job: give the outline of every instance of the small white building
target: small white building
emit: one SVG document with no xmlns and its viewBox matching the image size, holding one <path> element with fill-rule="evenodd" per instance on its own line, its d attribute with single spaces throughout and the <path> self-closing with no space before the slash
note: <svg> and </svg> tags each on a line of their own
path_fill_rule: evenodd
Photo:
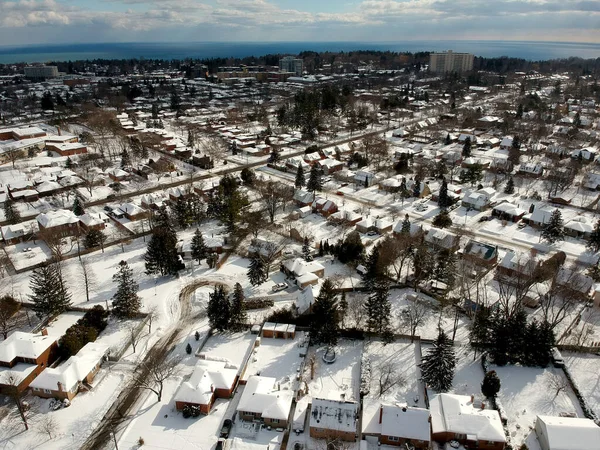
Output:
<svg viewBox="0 0 600 450">
<path fill-rule="evenodd" d="M 554 417 L 550 416 L 537 416 L 535 427 L 535 431 L 542 450 L 598 450 L 600 447 L 600 428 L 591 419 L 584 418 Z"/>
</svg>

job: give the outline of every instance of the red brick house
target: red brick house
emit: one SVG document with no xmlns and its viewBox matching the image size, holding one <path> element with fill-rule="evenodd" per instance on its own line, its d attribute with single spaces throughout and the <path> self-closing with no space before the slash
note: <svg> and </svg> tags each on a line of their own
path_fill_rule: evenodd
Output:
<svg viewBox="0 0 600 450">
<path fill-rule="evenodd" d="M 246 421 L 260 421 L 266 426 L 270 426 L 274 428 L 284 428 L 288 425 L 293 396 L 293 392 L 288 390 L 279 390 L 276 384 L 276 379 L 271 377 L 252 376 L 248 379 L 237 408 L 237 412 L 240 419 Z"/>
<path fill-rule="evenodd" d="M 57 153 L 61 156 L 70 156 L 87 153 L 87 147 L 80 143 L 72 143 L 68 142 L 62 143 L 52 143 L 46 142 L 46 149 Z"/>
<path fill-rule="evenodd" d="M 211 408 L 217 398 L 230 398 L 233 394 L 238 377 L 238 369 L 229 367 L 228 363 L 222 361 L 202 360 L 201 358 L 198 362 L 189 380 L 182 383 L 179 388 L 175 396 L 176 409 L 181 411 L 186 406 L 198 406 L 203 414 L 209 414 Z"/>
<path fill-rule="evenodd" d="M 64 237 L 78 235 L 79 233 L 79 226 L 80 222 L 78 217 L 71 211 L 67 210 L 57 210 L 55 211 L 50 211 L 47 213 L 41 213 L 36 218 L 40 232 L 47 232 Z"/>
<path fill-rule="evenodd" d="M 312 438 L 329 440 L 333 439 L 337 439 L 348 442 L 352 442 L 356 441 L 357 435 L 358 411 L 358 403 L 338 400 L 321 399 L 315 398 L 312 402 L 309 423 L 309 433 Z"/>
<path fill-rule="evenodd" d="M 379 444 L 396 446 L 401 448 L 408 447 L 423 450 L 429 449 L 431 440 L 430 421 L 430 415 L 429 410 L 423 408 L 411 407 L 405 405 L 381 405 L 377 412 L 377 418 L 363 417 L 363 436 L 374 436 L 378 438 Z"/>
</svg>

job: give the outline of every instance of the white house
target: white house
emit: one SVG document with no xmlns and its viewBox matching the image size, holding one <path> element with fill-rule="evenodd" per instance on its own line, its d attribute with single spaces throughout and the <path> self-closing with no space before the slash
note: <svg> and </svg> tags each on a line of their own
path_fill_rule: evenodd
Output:
<svg viewBox="0 0 600 450">
<path fill-rule="evenodd" d="M 600 428 L 592 420 L 584 418 L 555 417 L 549 416 L 537 416 L 535 426 L 535 430 L 540 446 L 542 450 L 598 450 L 600 447 Z"/>
</svg>

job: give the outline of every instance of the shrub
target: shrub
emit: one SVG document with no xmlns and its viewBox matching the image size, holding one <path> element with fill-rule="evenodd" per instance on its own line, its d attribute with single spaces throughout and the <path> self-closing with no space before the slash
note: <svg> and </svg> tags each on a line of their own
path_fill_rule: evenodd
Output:
<svg viewBox="0 0 600 450">
<path fill-rule="evenodd" d="M 141 446 L 143 446 L 145 443 L 144 439 L 141 437 L 139 437 L 138 441 L 138 445 Z"/>
<path fill-rule="evenodd" d="M 192 352 L 192 347 L 190 343 L 188 343 L 185 350 L 186 350 L 186 352 L 189 356 Z"/>
<path fill-rule="evenodd" d="M 73 325 L 67 329 L 64 335 L 59 341 L 59 355 L 65 359 L 78 353 L 79 350 L 88 343 L 96 340 L 99 334 L 106 328 L 108 313 L 102 306 L 96 305 L 85 313 L 84 316 Z"/>
<path fill-rule="evenodd" d="M 493 370 L 486 373 L 484 377 L 483 381 L 481 385 L 481 391 L 484 396 L 491 399 L 495 397 L 499 391 L 501 386 L 500 380 L 496 372 Z"/>
</svg>

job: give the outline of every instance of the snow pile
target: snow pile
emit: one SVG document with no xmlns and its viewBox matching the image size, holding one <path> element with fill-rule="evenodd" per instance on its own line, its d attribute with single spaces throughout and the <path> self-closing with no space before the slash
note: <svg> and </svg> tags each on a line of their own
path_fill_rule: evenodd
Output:
<svg viewBox="0 0 600 450">
<path fill-rule="evenodd" d="M 370 391 L 370 386 L 372 374 L 371 365 L 371 359 L 363 354 L 361 365 L 361 372 L 360 393 L 361 397 L 368 395 Z"/>
</svg>

